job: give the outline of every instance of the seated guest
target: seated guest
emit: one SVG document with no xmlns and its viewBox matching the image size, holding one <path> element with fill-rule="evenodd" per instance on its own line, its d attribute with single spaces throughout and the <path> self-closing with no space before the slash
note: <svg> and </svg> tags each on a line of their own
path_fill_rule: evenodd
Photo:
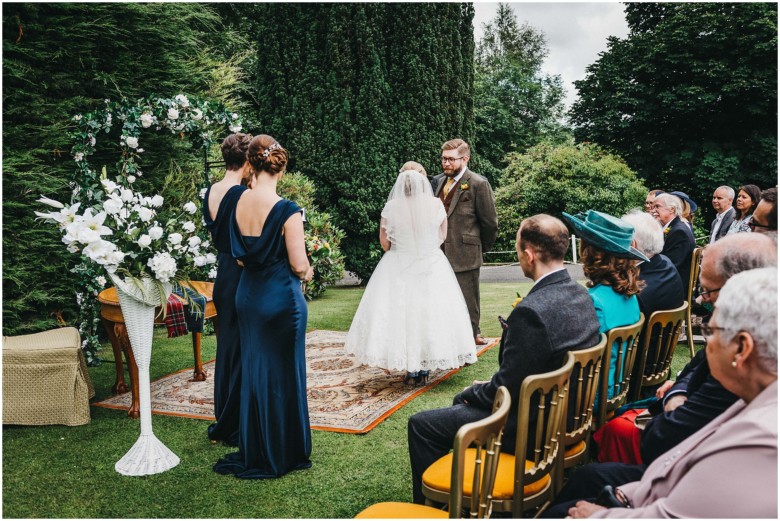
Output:
<svg viewBox="0 0 780 521">
<path fill-rule="evenodd" d="M 673 309 L 681 306 L 685 298 L 685 289 L 676 268 L 666 256 L 661 254 L 664 244 L 664 235 L 659 223 L 648 214 L 635 210 L 624 216 L 620 219 L 634 226 L 634 239 L 633 246 L 649 258 L 649 262 L 643 262 L 639 264 L 639 279 L 645 283 L 638 296 L 639 308 L 648 320 L 650 316 L 654 311 Z"/>
<path fill-rule="evenodd" d="M 503 332 L 500 347 L 498 372 L 487 382 L 476 382 L 455 397 L 451 407 L 417 413 L 410 418 L 408 424 L 408 439 L 413 481 L 413 498 L 415 503 L 423 504 L 422 475 L 428 467 L 451 450 L 456 433 L 462 425 L 485 418 L 490 414 L 494 397 L 499 386 L 506 386 L 511 393 L 512 405 L 501 446 L 508 452 L 514 452 L 518 412 L 517 405 L 521 385 L 526 376 L 552 371 L 561 367 L 569 350 L 583 349 L 596 345 L 599 339 L 599 323 L 591 300 L 585 288 L 571 279 L 563 263 L 569 240 L 567 228 L 560 220 L 548 215 L 536 215 L 523 221 L 517 233 L 516 247 L 519 263 L 525 275 L 534 280 L 534 286 L 528 294 L 513 310 L 507 319 L 508 327 Z"/>
<path fill-rule="evenodd" d="M 777 268 L 764 268 L 740 273 L 729 279 L 721 290 L 712 319 L 703 329 L 707 339 L 707 357 L 713 376 L 740 399 L 723 413 L 680 444 L 657 458 L 646 470 L 641 480 L 621 485 L 614 495 L 625 508 L 609 508 L 581 500 L 567 511 L 572 518 L 618 518 L 622 517 L 653 518 L 778 518 L 778 482 L 777 451 L 778 437 L 777 392 L 778 276 Z"/>
<path fill-rule="evenodd" d="M 682 204 L 679 198 L 669 194 L 662 194 L 656 197 L 651 214 L 661 224 L 665 236 L 664 245 L 661 253 L 668 257 L 676 267 L 681 279 L 684 288 L 688 288 L 690 273 L 692 253 L 696 246 L 694 237 L 690 227 L 681 221 Z"/>
<path fill-rule="evenodd" d="M 749 223 L 749 226 L 753 232 L 769 235 L 776 243 L 777 239 L 778 218 L 776 205 L 777 197 L 777 188 L 773 187 L 762 192 L 760 201 L 757 206 Z"/>
<path fill-rule="evenodd" d="M 547 511 L 544 517 L 563 517 L 578 499 L 596 497 L 604 485 L 618 486 L 624 483 L 640 480 L 647 466 L 664 453 L 670 450 L 706 425 L 738 400 L 737 396 L 726 389 L 711 374 L 704 349 L 700 351 L 678 376 L 676 381 L 668 380 L 657 392 L 659 410 L 642 431 L 622 416 L 609 421 L 604 429 L 604 441 L 613 445 L 615 454 L 621 451 L 625 458 L 610 462 L 589 464 L 577 469 L 556 498 L 556 504 Z M 701 286 L 713 289 L 705 291 L 704 297 L 707 303 L 716 304 L 721 288 L 733 276 L 744 271 L 777 266 L 777 250 L 769 247 L 772 241 L 757 234 L 737 234 L 723 239 L 705 249 L 700 274 Z"/>
<path fill-rule="evenodd" d="M 712 223 L 709 243 L 711 244 L 726 235 L 735 217 L 736 212 L 732 205 L 735 194 L 733 188 L 726 186 L 721 186 L 715 190 L 712 200 L 712 205 L 717 214 L 715 219 Z"/>
<path fill-rule="evenodd" d="M 580 256 L 590 295 L 593 300 L 599 322 L 599 333 L 606 333 L 611 329 L 636 323 L 640 317 L 640 312 L 637 296 L 640 290 L 637 260 L 648 261 L 647 257 L 632 246 L 634 231 L 633 226 L 613 216 L 590 209 L 586 214 L 575 216 L 563 212 L 564 217 L 574 229 L 575 233 L 581 237 Z M 609 372 L 609 396 L 611 399 L 618 356 L 622 346 L 618 341 L 611 348 L 611 356 Z"/>
<path fill-rule="evenodd" d="M 674 191 L 669 193 L 681 199 L 682 205 L 681 217 L 691 228 L 693 231 L 693 225 L 694 215 L 698 208 L 697 204 L 685 193 L 680 191 Z"/>
<path fill-rule="evenodd" d="M 665 193 L 664 191 L 657 189 L 652 189 L 648 194 L 645 201 L 644 206 L 646 212 L 649 213 L 652 211 L 652 207 L 656 196 Z"/>
<path fill-rule="evenodd" d="M 750 232 L 749 223 L 761 197 L 761 190 L 755 185 L 748 184 L 739 188 L 735 203 L 736 211 L 735 217 L 726 235 L 738 233 Z"/>
</svg>

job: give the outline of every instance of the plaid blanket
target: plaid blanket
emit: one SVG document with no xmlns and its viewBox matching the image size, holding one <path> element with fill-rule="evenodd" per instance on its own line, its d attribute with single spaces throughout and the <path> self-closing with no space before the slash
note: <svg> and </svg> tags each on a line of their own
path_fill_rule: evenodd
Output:
<svg viewBox="0 0 780 521">
<path fill-rule="evenodd" d="M 168 338 L 177 337 L 192 332 L 203 332 L 204 322 L 204 313 L 206 302 L 206 298 L 202 295 L 189 288 L 184 288 L 176 284 L 172 293 L 168 298 L 167 303 L 167 311 L 165 321 L 168 333 Z M 185 307 L 183 301 L 185 298 L 185 291 L 192 303 L 192 305 Z"/>
</svg>

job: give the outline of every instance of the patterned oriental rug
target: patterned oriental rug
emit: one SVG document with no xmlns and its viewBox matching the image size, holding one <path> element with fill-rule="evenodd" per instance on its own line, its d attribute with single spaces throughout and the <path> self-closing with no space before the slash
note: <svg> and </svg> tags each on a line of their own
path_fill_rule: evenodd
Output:
<svg viewBox="0 0 780 521">
<path fill-rule="evenodd" d="M 461 369 L 435 371 L 431 373 L 427 384 L 416 387 L 402 384 L 404 373 L 357 365 L 355 358 L 343 350 L 347 332 L 318 330 L 307 333 L 306 344 L 308 398 L 311 429 L 358 434 L 368 432 L 409 401 L 440 383 Z M 192 381 L 192 367 L 159 379 L 151 383 L 152 413 L 213 421 L 213 387 L 214 361 L 203 364 L 209 378 L 202 382 Z M 128 410 L 130 405 L 130 393 L 124 393 L 93 404 L 100 407 Z M 487 345 L 478 347 L 479 357 L 500 342 L 498 338 L 490 338 Z"/>
</svg>

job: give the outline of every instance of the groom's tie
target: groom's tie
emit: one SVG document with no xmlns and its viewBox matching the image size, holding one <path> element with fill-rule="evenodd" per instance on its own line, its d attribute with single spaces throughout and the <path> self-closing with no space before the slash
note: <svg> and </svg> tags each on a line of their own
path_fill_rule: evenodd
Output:
<svg viewBox="0 0 780 521">
<path fill-rule="evenodd" d="M 447 197 L 450 191 L 452 186 L 455 182 L 455 181 L 453 177 L 449 177 L 443 189 L 445 199 Z"/>
</svg>

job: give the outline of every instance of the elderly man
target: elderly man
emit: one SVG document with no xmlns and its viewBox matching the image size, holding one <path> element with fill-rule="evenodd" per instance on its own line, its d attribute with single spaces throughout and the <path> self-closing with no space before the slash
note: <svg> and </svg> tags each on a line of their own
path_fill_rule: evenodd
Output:
<svg viewBox="0 0 780 521">
<path fill-rule="evenodd" d="M 593 463 L 580 468 L 575 472 L 556 498 L 556 505 L 547 511 L 543 517 L 564 517 L 571 506 L 579 499 L 596 497 L 601 489 L 606 485 L 618 486 L 625 483 L 640 480 L 647 466 L 661 455 L 677 445 L 707 424 L 737 401 L 737 397 L 726 389 L 711 375 L 705 352 L 703 348 L 682 371 L 676 381 L 668 381 L 656 392 L 660 400 L 657 413 L 641 433 L 640 444 L 642 464 L 632 465 L 621 463 Z M 706 302 L 713 304 L 718 300 L 719 291 L 729 278 L 741 272 L 759 268 L 777 266 L 777 252 L 771 240 L 758 234 L 733 234 L 706 248 L 702 260 L 700 275 L 701 293 Z"/>
<path fill-rule="evenodd" d="M 711 226 L 710 243 L 711 244 L 726 235 L 736 215 L 736 211 L 732 205 L 735 194 L 734 189 L 728 186 L 721 186 L 715 190 L 712 200 L 712 205 L 717 213 L 716 217 Z"/>
<path fill-rule="evenodd" d="M 752 231 L 756 233 L 760 233 L 768 235 L 776 241 L 777 237 L 778 218 L 776 205 L 777 203 L 777 188 L 773 187 L 763 191 L 761 194 L 761 198 L 754 212 L 751 220 L 748 224 Z"/>
<path fill-rule="evenodd" d="M 651 213 L 654 201 L 657 196 L 666 192 L 656 189 L 653 190 L 650 190 L 646 197 L 644 204 L 645 211 L 648 213 Z"/>
<path fill-rule="evenodd" d="M 488 382 L 476 382 L 456 396 L 451 407 L 417 413 L 408 421 L 408 439 L 413 481 L 413 498 L 415 503 L 424 504 L 422 489 L 422 474 L 432 464 L 451 450 L 456 433 L 462 425 L 485 418 L 490 414 L 495 395 L 499 386 L 507 386 L 512 398 L 512 407 L 504 433 L 503 447 L 514 452 L 517 420 L 517 403 L 521 385 L 526 376 L 548 372 L 561 367 L 568 351 L 583 349 L 596 345 L 599 339 L 599 323 L 592 300 L 585 288 L 571 279 L 563 264 L 569 241 L 568 230 L 561 220 L 548 215 L 536 215 L 523 221 L 517 234 L 516 248 L 520 265 L 525 275 L 534 280 L 534 285 L 526 297 L 516 306 L 507 319 L 508 327 L 503 332 L 499 354 L 499 369 Z"/>
<path fill-rule="evenodd" d="M 681 219 L 682 203 L 678 197 L 668 194 L 661 194 L 655 198 L 651 215 L 661 224 L 665 236 L 663 248 L 661 252 L 671 260 L 679 273 L 683 287 L 687 289 L 689 284 L 692 253 L 696 246 L 694 237 L 691 228 Z"/>
<path fill-rule="evenodd" d="M 622 220 L 627 222 L 634 226 L 634 237 L 632 245 L 647 256 L 651 261 L 639 263 L 639 278 L 646 283 L 638 296 L 639 308 L 647 319 L 655 311 L 673 309 L 679 307 L 685 298 L 685 289 L 676 267 L 662 252 L 664 244 L 664 234 L 657 221 L 649 214 L 635 210 L 623 216 Z"/>
</svg>

